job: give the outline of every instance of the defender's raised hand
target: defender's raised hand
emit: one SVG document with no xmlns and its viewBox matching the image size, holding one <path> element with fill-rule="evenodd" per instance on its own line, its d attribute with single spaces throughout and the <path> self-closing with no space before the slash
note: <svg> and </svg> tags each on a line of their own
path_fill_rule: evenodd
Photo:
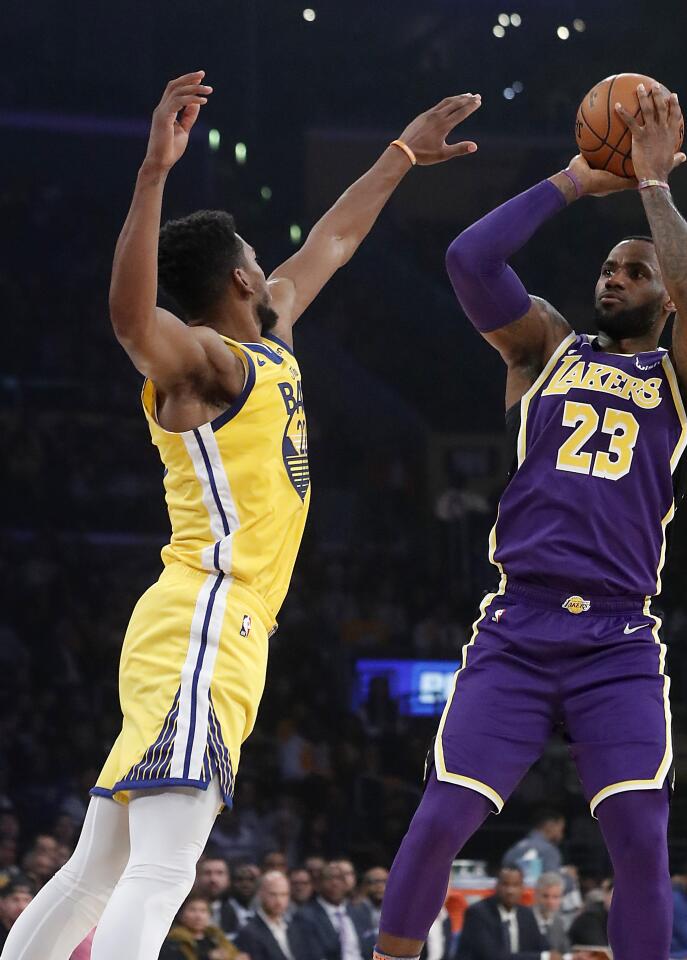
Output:
<svg viewBox="0 0 687 960">
<path fill-rule="evenodd" d="M 439 163 L 455 157 L 475 152 L 478 145 L 471 140 L 448 145 L 445 140 L 452 130 L 481 106 L 481 98 L 479 94 L 462 94 L 446 98 L 434 107 L 421 114 L 411 122 L 401 135 L 401 139 L 413 152 L 419 165 L 429 165 Z"/>
<path fill-rule="evenodd" d="M 190 131 L 208 97 L 212 92 L 212 87 L 202 84 L 205 72 L 201 70 L 183 76 L 169 82 L 160 102 L 154 111 L 146 156 L 146 161 L 164 170 L 168 170 L 180 159 L 186 148 Z"/>
<path fill-rule="evenodd" d="M 615 106 L 616 111 L 630 129 L 632 136 L 632 160 L 638 179 L 657 179 L 666 182 L 671 172 L 685 160 L 685 153 L 679 152 L 684 134 L 684 122 L 677 95 L 668 91 L 660 85 L 655 86 L 648 92 L 642 83 L 636 89 L 642 116 L 635 117 L 619 104 Z"/>
</svg>

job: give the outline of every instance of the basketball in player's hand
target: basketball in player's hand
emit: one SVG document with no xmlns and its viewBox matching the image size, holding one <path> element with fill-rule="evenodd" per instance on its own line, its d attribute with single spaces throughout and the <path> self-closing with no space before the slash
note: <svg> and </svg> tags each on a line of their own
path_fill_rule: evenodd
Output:
<svg viewBox="0 0 687 960">
<path fill-rule="evenodd" d="M 649 76 L 632 73 L 624 73 L 609 77 L 596 84 L 583 99 L 578 110 L 576 122 L 576 139 L 580 151 L 592 168 L 606 170 L 618 176 L 629 178 L 634 177 L 634 169 L 631 158 L 632 140 L 630 131 L 615 109 L 615 104 L 619 103 L 637 118 L 641 113 L 636 91 L 639 84 L 643 83 L 648 93 L 658 83 Z M 682 124 L 675 147 L 675 152 L 680 151 L 685 130 Z M 667 92 L 665 87 L 659 83 L 663 92 Z"/>
</svg>

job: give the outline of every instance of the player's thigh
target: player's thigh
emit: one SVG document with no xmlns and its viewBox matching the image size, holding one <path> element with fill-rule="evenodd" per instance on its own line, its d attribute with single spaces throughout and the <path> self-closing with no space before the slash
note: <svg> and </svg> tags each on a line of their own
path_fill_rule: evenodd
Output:
<svg viewBox="0 0 687 960">
<path fill-rule="evenodd" d="M 586 796 L 593 809 L 606 797 L 629 790 L 659 788 L 664 784 L 672 764 L 672 752 L 668 677 L 664 671 L 665 647 L 657 642 L 649 628 L 628 638 L 621 634 L 616 643 L 601 645 L 595 656 L 587 658 L 565 677 L 564 718 L 572 756 L 576 764 Z"/>
<path fill-rule="evenodd" d="M 503 613 L 504 599 L 498 596 L 484 610 L 484 614 L 475 627 L 472 640 L 464 650 L 463 664 L 456 674 L 454 686 L 440 722 L 435 748 L 436 775 L 440 780 L 475 789 L 489 797 L 498 810 L 522 777 L 543 751 L 553 728 L 555 693 L 554 671 L 533 655 L 529 621 L 530 615 L 512 606 L 507 629 L 499 615 Z"/>
</svg>

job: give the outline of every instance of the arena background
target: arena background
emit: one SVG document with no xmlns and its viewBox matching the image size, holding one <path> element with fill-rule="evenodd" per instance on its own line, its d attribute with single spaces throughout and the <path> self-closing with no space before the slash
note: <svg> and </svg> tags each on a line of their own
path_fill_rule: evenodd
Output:
<svg viewBox="0 0 687 960">
<path fill-rule="evenodd" d="M 495 204 L 564 166 L 575 151 L 573 124 L 577 102 L 594 81 L 627 69 L 654 75 L 687 98 L 679 4 L 570 0 L 371 2 L 265 0 L 96 4 L 9 1 L 3 6 L 3 103 L 0 109 L 0 282 L 3 313 L 0 388 L 3 445 L 0 583 L 0 796 L 21 820 L 20 853 L 64 811 L 78 819 L 99 766 L 118 730 L 117 659 L 128 615 L 139 594 L 156 578 L 167 530 L 160 467 L 139 408 L 139 378 L 111 334 L 106 307 L 111 258 L 145 145 L 149 116 L 168 78 L 202 67 L 216 90 L 166 188 L 165 217 L 216 206 L 230 210 L 268 270 L 290 254 L 316 217 L 416 114 L 448 94 L 481 92 L 484 106 L 459 132 L 479 142 L 478 154 L 432 169 L 417 169 L 406 179 L 360 252 L 301 320 L 295 333 L 309 420 L 313 500 L 309 527 L 273 647 L 262 713 L 243 755 L 235 812 L 221 826 L 236 851 L 250 851 L 257 817 L 294 862 L 307 853 L 350 854 L 361 868 L 391 860 L 419 796 L 423 760 L 437 717 L 411 718 L 379 688 L 355 711 L 355 662 L 362 657 L 457 660 L 482 593 L 495 581 L 486 559 L 486 539 L 505 472 L 502 363 L 477 336 L 455 302 L 443 266 L 444 249 L 456 233 Z M 596 272 L 609 247 L 622 236 L 647 229 L 638 196 L 632 193 L 577 204 L 541 230 L 514 263 L 531 291 L 551 299 L 580 331 L 588 330 Z M 609 872 L 606 857 L 561 740 L 555 740 L 499 818 L 492 817 L 464 853 L 495 865 L 541 803 L 561 808 L 569 818 L 564 857 L 595 877 Z M 673 685 L 677 786 L 670 834 L 675 865 L 686 856 L 687 563 L 684 514 L 675 522 L 663 603 Z M 673 177 L 675 200 L 687 211 L 687 172 Z M 493 33 L 504 11 L 508 25 Z"/>
</svg>

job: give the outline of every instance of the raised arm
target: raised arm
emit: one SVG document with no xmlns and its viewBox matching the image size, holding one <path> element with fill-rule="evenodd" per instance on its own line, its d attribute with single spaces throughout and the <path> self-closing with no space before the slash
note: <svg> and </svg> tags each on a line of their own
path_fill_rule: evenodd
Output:
<svg viewBox="0 0 687 960">
<path fill-rule="evenodd" d="M 507 408 L 517 401 L 534 381 L 556 348 L 572 330 L 567 322 L 546 300 L 530 296 L 508 261 L 545 223 L 568 205 L 583 196 L 605 194 L 633 186 L 633 182 L 602 171 L 592 170 L 581 156 L 576 156 L 566 168 L 505 203 L 461 233 L 450 245 L 446 256 L 447 269 L 456 295 L 469 319 L 486 340 L 498 350 L 508 367 L 506 398 Z"/>
<path fill-rule="evenodd" d="M 673 170 L 685 160 L 685 153 L 673 154 L 677 144 L 681 144 L 684 131 L 684 123 L 677 95 L 671 94 L 658 86 L 649 92 L 641 84 L 637 91 L 641 109 L 641 118 L 633 117 L 619 105 L 615 107 L 632 131 L 632 159 L 639 182 L 640 193 L 651 231 L 664 284 L 677 311 L 673 328 L 672 354 L 682 387 L 687 389 L 687 223 L 674 205 L 668 183 L 668 179 Z"/>
<path fill-rule="evenodd" d="M 202 84 L 204 72 L 200 71 L 170 81 L 154 113 L 146 155 L 138 174 L 131 207 L 117 242 L 113 265 L 109 299 L 111 321 L 116 336 L 138 370 L 164 390 L 210 368 L 213 359 L 228 368 L 220 371 L 231 390 L 232 379 L 236 380 L 236 393 L 240 392 L 244 374 L 242 366 L 229 350 L 214 350 L 210 331 L 196 332 L 171 313 L 156 307 L 158 280 L 158 243 L 163 193 L 168 173 L 185 151 L 191 129 L 213 88 Z"/>
<path fill-rule="evenodd" d="M 397 146 L 390 145 L 371 169 L 352 185 L 313 227 L 302 248 L 273 272 L 269 278 L 275 308 L 281 317 L 275 333 L 290 341 L 292 326 L 336 271 L 349 260 L 372 228 L 379 214 L 412 165 L 411 157 Z M 430 165 L 473 152 L 478 148 L 474 142 L 462 142 L 450 145 L 445 142 L 449 132 L 482 105 L 479 95 L 465 94 L 448 98 L 419 116 L 406 128 L 400 139 L 407 146 L 419 165 Z"/>
</svg>

